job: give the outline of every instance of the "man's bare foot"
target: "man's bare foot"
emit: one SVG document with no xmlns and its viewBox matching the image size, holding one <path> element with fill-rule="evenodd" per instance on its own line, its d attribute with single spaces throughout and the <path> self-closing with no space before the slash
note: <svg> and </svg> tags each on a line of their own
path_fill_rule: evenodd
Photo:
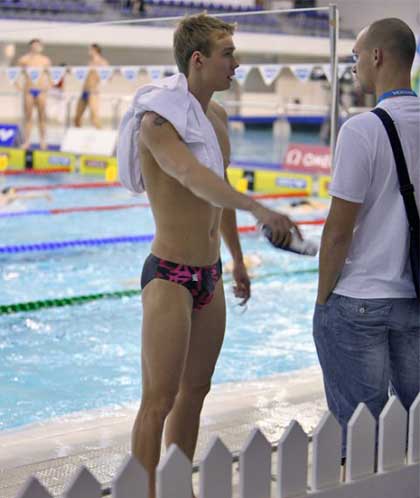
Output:
<svg viewBox="0 0 420 498">
<path fill-rule="evenodd" d="M 40 145 L 40 149 L 43 150 L 47 150 L 47 144 L 45 142 L 41 142 Z"/>
<path fill-rule="evenodd" d="M 21 147 L 23 150 L 27 150 L 29 148 L 29 144 L 30 143 L 27 142 L 23 143 Z"/>
</svg>

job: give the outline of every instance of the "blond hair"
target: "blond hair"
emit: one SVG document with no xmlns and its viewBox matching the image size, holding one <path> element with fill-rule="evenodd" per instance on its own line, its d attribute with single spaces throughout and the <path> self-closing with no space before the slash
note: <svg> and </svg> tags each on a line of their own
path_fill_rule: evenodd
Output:
<svg viewBox="0 0 420 498">
<path fill-rule="evenodd" d="M 220 19 L 210 16 L 205 13 L 185 17 L 178 25 L 175 31 L 173 40 L 174 54 L 176 63 L 180 72 L 188 76 L 189 62 L 192 55 L 195 51 L 199 51 L 208 58 L 211 54 L 213 39 L 229 35 L 233 35 L 236 25 L 228 23 Z"/>
</svg>

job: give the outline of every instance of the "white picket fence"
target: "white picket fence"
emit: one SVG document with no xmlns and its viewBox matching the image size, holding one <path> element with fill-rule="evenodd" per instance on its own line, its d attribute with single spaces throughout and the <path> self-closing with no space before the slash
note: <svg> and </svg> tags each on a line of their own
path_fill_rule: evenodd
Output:
<svg viewBox="0 0 420 498">
<path fill-rule="evenodd" d="M 276 498 L 420 498 L 420 392 L 408 415 L 397 398 L 391 398 L 380 416 L 377 449 L 375 443 L 376 422 L 365 405 L 360 404 L 350 420 L 348 428 L 346 476 L 345 481 L 341 482 L 341 429 L 335 418 L 327 411 L 312 435 L 312 464 L 308 473 L 308 437 L 297 421 L 292 421 L 280 441 L 277 450 L 277 468 L 276 477 L 271 474 L 272 447 L 259 429 L 253 429 L 239 457 L 239 498 L 274 498 L 271 492 L 274 477 Z M 232 455 L 220 439 L 215 437 L 204 456 L 199 468 L 199 498 L 232 498 Z M 172 446 L 161 461 L 157 470 L 157 498 L 191 498 L 191 484 L 192 464 L 176 446 Z M 135 459 L 128 457 L 113 481 L 112 488 L 112 498 L 147 498 L 147 474 Z M 63 498 L 100 498 L 102 493 L 100 484 L 86 468 L 82 467 L 64 492 Z M 36 478 L 31 477 L 16 498 L 52 498 L 49 493 Z"/>
</svg>

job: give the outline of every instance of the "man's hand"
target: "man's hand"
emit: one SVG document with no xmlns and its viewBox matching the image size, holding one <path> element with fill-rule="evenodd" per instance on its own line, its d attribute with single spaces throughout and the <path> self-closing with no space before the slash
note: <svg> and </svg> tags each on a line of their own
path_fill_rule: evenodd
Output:
<svg viewBox="0 0 420 498">
<path fill-rule="evenodd" d="M 316 304 L 321 305 L 325 305 L 329 298 L 331 294 L 326 297 L 318 296 L 316 300 Z"/>
<path fill-rule="evenodd" d="M 241 299 L 240 306 L 244 306 L 247 302 L 251 296 L 250 281 L 246 267 L 243 261 L 234 262 L 233 267 L 232 274 L 235 284 L 233 288 L 235 297 L 239 298 Z"/>
<path fill-rule="evenodd" d="M 302 240 L 302 236 L 298 227 L 288 216 L 264 207 L 259 203 L 253 210 L 252 212 L 256 218 L 259 224 L 269 226 L 272 232 L 272 242 L 276 245 L 288 246 L 291 241 L 291 234 L 294 229 Z"/>
</svg>

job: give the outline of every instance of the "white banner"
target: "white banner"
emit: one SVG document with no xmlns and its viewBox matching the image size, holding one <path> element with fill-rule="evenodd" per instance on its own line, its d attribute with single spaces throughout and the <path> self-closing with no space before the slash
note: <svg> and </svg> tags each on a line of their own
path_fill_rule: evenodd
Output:
<svg viewBox="0 0 420 498">
<path fill-rule="evenodd" d="M 120 71 L 123 77 L 128 81 L 135 81 L 137 78 L 140 70 L 140 66 L 120 66 Z"/>
<path fill-rule="evenodd" d="M 338 65 L 338 69 L 337 73 L 338 75 L 338 79 L 341 79 L 346 71 L 354 65 L 351 63 L 341 63 L 339 64 Z M 331 73 L 330 64 L 323 64 L 322 67 L 324 73 L 329 83 L 331 83 Z"/>
<path fill-rule="evenodd" d="M 118 132 L 115 130 L 106 130 L 89 127 L 78 128 L 70 127 L 66 130 L 61 146 L 61 151 L 71 152 L 77 154 L 94 154 L 112 156 L 115 152 L 117 138 Z M 97 159 L 93 158 L 90 160 L 103 162 L 102 158 Z"/>
<path fill-rule="evenodd" d="M 144 69 L 146 69 L 147 73 L 152 81 L 153 82 L 162 79 L 164 71 L 164 66 L 148 66 Z"/>
<path fill-rule="evenodd" d="M 51 80 L 52 81 L 54 85 L 58 84 L 62 79 L 67 70 L 67 68 L 62 66 L 54 66 L 49 68 L 49 72 Z"/>
<path fill-rule="evenodd" d="M 338 79 L 341 79 L 346 71 L 354 65 L 350 63 L 342 63 L 338 65 Z"/>
<path fill-rule="evenodd" d="M 235 71 L 235 73 L 234 77 L 241 87 L 244 83 L 245 83 L 247 78 L 250 71 L 254 66 L 246 64 L 243 64 L 238 67 Z"/>
<path fill-rule="evenodd" d="M 10 67 L 6 69 L 6 73 L 8 80 L 11 84 L 14 84 L 16 82 L 20 75 L 22 71 L 22 68 L 20 67 Z"/>
<path fill-rule="evenodd" d="M 90 69 L 89 67 L 85 66 L 75 66 L 71 68 L 71 72 L 74 76 L 79 82 L 84 82 Z"/>
<path fill-rule="evenodd" d="M 296 78 L 297 78 L 302 82 L 306 82 L 309 78 L 312 72 L 314 66 L 312 65 L 298 64 L 294 65 L 289 66 Z"/>
<path fill-rule="evenodd" d="M 114 67 L 112 66 L 99 66 L 95 68 L 101 82 L 104 83 L 108 81 L 110 79 L 114 72 Z"/>
<path fill-rule="evenodd" d="M 279 74 L 283 66 L 282 65 L 274 64 L 276 65 L 271 64 L 273 65 L 262 65 L 258 66 L 258 68 L 260 72 L 265 84 L 268 86 L 272 84 Z"/>
<path fill-rule="evenodd" d="M 323 66 L 322 64 L 322 69 L 329 83 L 331 83 L 331 65 L 329 64 L 324 64 Z"/>
<path fill-rule="evenodd" d="M 28 76 L 32 83 L 36 83 L 40 79 L 41 75 L 44 71 L 44 68 L 36 67 L 27 67 L 25 70 Z"/>
</svg>

